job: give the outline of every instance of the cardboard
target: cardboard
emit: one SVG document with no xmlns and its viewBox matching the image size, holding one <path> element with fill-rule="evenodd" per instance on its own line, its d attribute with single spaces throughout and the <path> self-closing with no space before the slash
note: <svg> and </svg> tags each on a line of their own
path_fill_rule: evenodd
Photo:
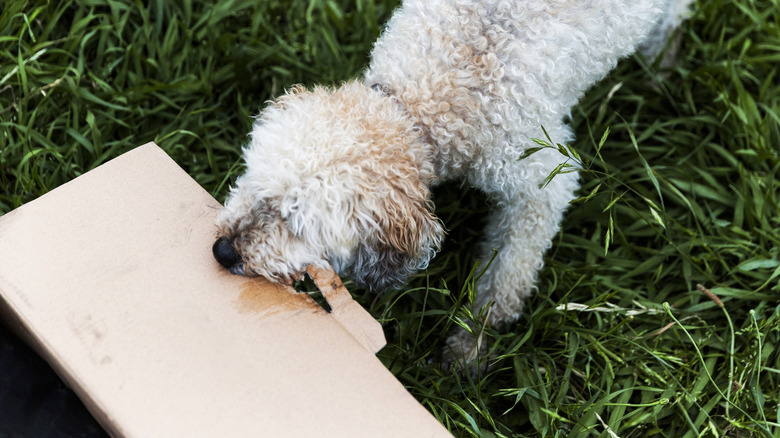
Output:
<svg viewBox="0 0 780 438">
<path fill-rule="evenodd" d="M 104 428 L 115 436 L 142 437 L 257 436 L 268 437 L 433 437 L 451 436 L 373 356 L 385 343 L 380 325 L 352 299 L 334 272 L 309 271 L 331 306 L 330 314 L 308 296 L 284 285 L 230 275 L 213 260 L 211 249 L 215 236 L 214 220 L 220 205 L 155 145 L 146 144 L 86 174 L 0 218 L 0 302 L 4 320 L 23 334 L 82 399 Z"/>
</svg>

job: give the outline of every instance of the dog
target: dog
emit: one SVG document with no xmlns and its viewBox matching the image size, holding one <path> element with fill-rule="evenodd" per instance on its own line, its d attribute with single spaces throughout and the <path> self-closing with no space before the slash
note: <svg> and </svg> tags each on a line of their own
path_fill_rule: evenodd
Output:
<svg viewBox="0 0 780 438">
<path fill-rule="evenodd" d="M 218 238 L 212 249 L 217 260 L 234 274 L 266 277 L 272 281 L 289 282 L 302 276 L 307 266 L 329 264 L 358 284 L 378 292 L 403 286 L 411 274 L 426 268 L 439 249 L 446 230 L 434 212 L 430 188 L 449 180 L 461 180 L 486 193 L 494 205 L 481 248 L 482 260 L 495 259 L 478 284 L 475 314 L 483 314 L 484 322 L 499 329 L 520 318 L 525 298 L 533 292 L 537 275 L 567 207 L 579 186 L 577 172 L 558 174 L 543 187 L 544 180 L 566 159 L 554 149 L 543 149 L 520 159 L 546 133 L 558 143 L 571 142 L 575 136 L 566 122 L 571 110 L 588 88 L 608 74 L 620 59 L 640 49 L 647 56 L 656 57 L 686 13 L 690 0 L 406 0 L 393 15 L 372 51 L 371 61 L 362 78 L 334 88 L 296 86 L 261 110 L 242 154 L 247 168 L 231 189 L 217 220 Z M 445 356 L 469 363 L 480 352 L 476 340 L 464 329 L 448 337 Z"/>
</svg>

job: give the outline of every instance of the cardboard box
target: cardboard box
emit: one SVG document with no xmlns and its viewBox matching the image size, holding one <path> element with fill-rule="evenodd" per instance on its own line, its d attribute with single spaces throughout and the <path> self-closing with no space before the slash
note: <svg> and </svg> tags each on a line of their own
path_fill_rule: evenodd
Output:
<svg viewBox="0 0 780 438">
<path fill-rule="evenodd" d="M 403 387 L 373 354 L 385 344 L 381 326 L 350 297 L 335 273 L 310 271 L 333 310 L 329 314 L 307 295 L 286 286 L 230 275 L 214 261 L 210 250 L 215 238 L 214 218 L 221 206 L 154 144 L 146 144 L 86 174 L 0 218 L 0 302 L 3 318 L 29 341 L 75 391 L 106 430 L 115 436 L 144 437 L 250 436 L 257 437 L 427 437 L 451 436 Z"/>
</svg>

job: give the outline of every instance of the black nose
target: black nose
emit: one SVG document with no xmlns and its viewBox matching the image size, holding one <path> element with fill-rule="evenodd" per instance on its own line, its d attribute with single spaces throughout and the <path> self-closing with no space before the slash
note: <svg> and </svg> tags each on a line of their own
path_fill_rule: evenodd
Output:
<svg viewBox="0 0 780 438">
<path fill-rule="evenodd" d="M 223 266 L 229 269 L 240 261 L 240 256 L 233 246 L 230 240 L 226 237 L 220 237 L 214 244 L 212 248 L 213 254 L 216 260 Z"/>
</svg>

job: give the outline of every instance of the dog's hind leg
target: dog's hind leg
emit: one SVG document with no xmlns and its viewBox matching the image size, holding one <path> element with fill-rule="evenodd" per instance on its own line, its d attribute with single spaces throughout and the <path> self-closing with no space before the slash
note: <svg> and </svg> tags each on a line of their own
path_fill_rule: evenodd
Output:
<svg viewBox="0 0 780 438">
<path fill-rule="evenodd" d="M 691 6 L 694 0 L 667 0 L 663 6 L 663 14 L 652 29 L 639 47 L 639 51 L 651 62 L 655 61 L 659 55 L 664 55 L 660 63 L 661 67 L 670 67 L 678 64 L 678 59 L 682 37 L 682 35 L 677 31 L 679 27 L 692 13 Z"/>
</svg>

